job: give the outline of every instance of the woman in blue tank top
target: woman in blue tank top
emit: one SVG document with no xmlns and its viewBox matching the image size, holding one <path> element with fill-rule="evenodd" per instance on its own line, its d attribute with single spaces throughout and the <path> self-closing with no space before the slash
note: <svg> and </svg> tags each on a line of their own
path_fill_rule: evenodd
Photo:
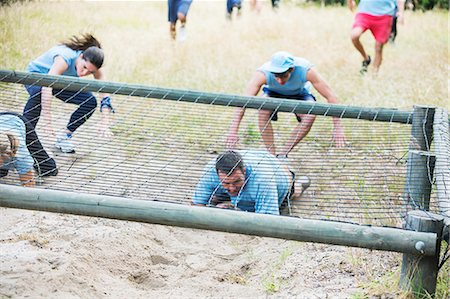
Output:
<svg viewBox="0 0 450 299">
<path fill-rule="evenodd" d="M 65 130 L 57 135 L 55 146 L 65 153 L 74 153 L 75 150 L 71 142 L 72 134 L 91 117 L 97 106 L 97 101 L 94 95 L 89 92 L 74 91 L 54 89 L 50 87 L 43 87 L 35 85 L 27 85 L 26 88 L 29 94 L 29 99 L 25 106 L 23 114 L 30 124 L 35 128 L 42 114 L 43 124 L 43 128 L 48 135 L 55 136 L 52 125 L 52 121 L 51 104 L 53 96 L 67 103 L 78 105 L 78 107 L 72 114 Z M 26 70 L 30 72 L 53 75 L 61 75 L 77 77 L 81 77 L 93 75 L 95 79 L 102 80 L 104 76 L 100 68 L 103 66 L 104 55 L 100 43 L 90 34 L 85 34 L 80 37 L 75 36 L 60 45 L 54 47 L 28 64 Z M 100 128 L 101 134 L 108 137 L 112 135 L 109 126 L 109 113 L 113 111 L 110 97 L 105 94 L 101 102 L 100 109 L 102 113 L 102 122 Z"/>
</svg>

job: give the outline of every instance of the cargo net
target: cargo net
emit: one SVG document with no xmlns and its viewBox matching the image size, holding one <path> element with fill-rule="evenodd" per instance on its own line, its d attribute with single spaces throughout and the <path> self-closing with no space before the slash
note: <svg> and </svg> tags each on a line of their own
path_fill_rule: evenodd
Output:
<svg viewBox="0 0 450 299">
<path fill-rule="evenodd" d="M 76 149 L 76 154 L 63 154 L 54 148 L 55 137 L 44 136 L 40 121 L 35 130 L 46 150 L 56 161 L 59 172 L 57 176 L 38 178 L 37 188 L 122 197 L 143 200 L 190 204 L 195 187 L 207 163 L 225 150 L 225 141 L 235 108 L 215 105 L 183 102 L 183 96 L 177 101 L 158 98 L 137 96 L 111 94 L 116 112 L 112 117 L 111 128 L 114 134 L 113 138 L 102 138 L 97 131 L 101 117 L 98 107 L 90 119 L 76 131 L 72 140 Z M 382 122 L 357 119 L 342 119 L 348 145 L 343 148 L 335 148 L 332 141 L 332 117 L 318 116 L 309 133 L 289 154 L 288 161 L 291 169 L 298 176 L 308 176 L 312 183 L 299 200 L 291 202 L 291 216 L 296 217 L 341 221 L 363 224 L 400 227 L 402 218 L 414 205 L 402 198 L 406 172 L 406 160 L 410 138 L 411 126 L 392 122 Z M 258 109 L 247 109 L 240 126 L 240 142 L 237 149 L 264 149 L 258 127 Z M 28 94 L 23 85 L 19 83 L 0 83 L 0 110 L 21 113 L 28 99 Z M 281 149 L 298 120 L 293 113 L 279 112 L 277 121 L 273 123 L 276 147 Z M 63 130 L 76 106 L 53 97 L 52 105 L 53 123 L 56 132 Z M 12 173 L 0 179 L 0 183 L 19 185 L 17 174 Z M 429 210 L 436 210 L 436 197 L 433 193 Z"/>
</svg>

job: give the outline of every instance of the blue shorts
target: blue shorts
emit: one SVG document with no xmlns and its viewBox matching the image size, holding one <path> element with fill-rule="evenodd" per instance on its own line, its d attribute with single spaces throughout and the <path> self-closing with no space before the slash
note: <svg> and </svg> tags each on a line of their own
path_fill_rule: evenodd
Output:
<svg viewBox="0 0 450 299">
<path fill-rule="evenodd" d="M 169 22 L 174 23 L 178 20 L 178 13 L 182 13 L 186 17 L 189 10 L 192 0 L 168 0 L 168 18 Z"/>
<path fill-rule="evenodd" d="M 280 98 L 293 99 L 303 101 L 316 101 L 316 99 L 313 95 L 309 93 L 307 94 L 287 95 L 283 95 L 269 90 L 265 87 L 264 86 L 263 91 L 264 95 L 270 97 L 276 98 Z M 277 111 L 273 111 L 271 118 L 272 121 L 277 121 L 278 118 Z M 298 121 L 299 122 L 301 122 L 301 118 L 299 115 L 295 114 Z"/>
</svg>

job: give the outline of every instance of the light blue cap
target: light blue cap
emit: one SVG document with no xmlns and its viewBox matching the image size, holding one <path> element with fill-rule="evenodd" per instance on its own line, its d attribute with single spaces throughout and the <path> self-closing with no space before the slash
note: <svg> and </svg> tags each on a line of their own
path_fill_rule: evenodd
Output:
<svg viewBox="0 0 450 299">
<path fill-rule="evenodd" d="M 276 73 L 282 73 L 288 70 L 289 68 L 294 67 L 294 59 L 293 55 L 287 52 L 283 51 L 280 51 L 273 54 L 270 63 L 267 69 L 269 72 Z"/>
</svg>

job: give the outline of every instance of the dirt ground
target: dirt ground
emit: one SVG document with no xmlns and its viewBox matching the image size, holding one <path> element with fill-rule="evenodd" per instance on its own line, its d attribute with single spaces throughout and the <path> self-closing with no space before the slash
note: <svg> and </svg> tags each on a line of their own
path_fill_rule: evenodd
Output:
<svg viewBox="0 0 450 299">
<path fill-rule="evenodd" d="M 193 298 L 197 297 L 210 298 L 291 297 L 304 298 L 355 298 L 365 293 L 364 286 L 398 267 L 399 254 L 342 247 L 198 230 L 79 216 L 0 208 L 0 298 Z"/>
</svg>

